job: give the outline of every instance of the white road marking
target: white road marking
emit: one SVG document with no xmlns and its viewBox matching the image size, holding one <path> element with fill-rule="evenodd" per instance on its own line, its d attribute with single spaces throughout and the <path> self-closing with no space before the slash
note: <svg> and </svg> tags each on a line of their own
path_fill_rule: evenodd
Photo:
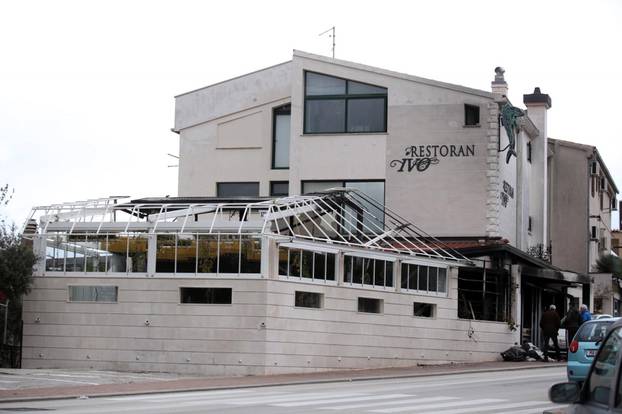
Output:
<svg viewBox="0 0 622 414">
<path fill-rule="evenodd" d="M 498 414 L 540 414 L 545 410 L 559 408 L 557 409 L 565 407 L 561 405 L 549 405 L 545 406 L 535 407 L 528 409 L 516 411 L 508 411 L 500 413 L 495 413 Z"/>
<path fill-rule="evenodd" d="M 432 409 L 436 411 L 441 408 L 447 408 L 463 406 L 472 405 L 495 403 L 502 402 L 508 400 L 496 399 L 480 399 L 476 400 L 471 400 L 437 404 L 431 404 L 417 405 L 405 407 L 400 407 L 385 409 L 376 410 L 372 410 L 372 412 L 385 413 L 401 412 L 413 410 L 417 412 L 424 409 Z"/>
<path fill-rule="evenodd" d="M 165 401 L 173 399 L 182 399 L 188 397 L 199 397 L 203 396 L 207 397 L 214 396 L 222 397 L 227 395 L 244 394 L 254 393 L 256 391 L 248 390 L 216 390 L 212 391 L 206 391 L 170 393 L 163 393 L 143 395 L 116 397 L 107 397 L 106 400 L 117 401 L 146 400 L 152 399 L 161 401 Z"/>
<path fill-rule="evenodd" d="M 315 405 L 320 405 L 338 403 L 345 402 L 366 401 L 383 399 L 398 398 L 408 397 L 410 395 L 404 394 L 382 394 L 378 395 L 372 395 L 356 397 L 344 398 L 319 399 L 310 401 L 294 402 L 287 403 L 271 404 L 280 407 L 295 407 Z"/>
<path fill-rule="evenodd" d="M 456 397 L 446 397 L 441 396 L 437 397 L 433 397 L 409 399 L 396 401 L 361 404 L 343 405 L 334 406 L 328 407 L 323 407 L 320 409 L 343 410 L 361 408 L 368 408 L 377 406 L 381 406 L 394 405 L 406 403 L 423 403 L 456 400 L 460 398 Z M 409 396 L 414 397 L 414 394 Z"/>
<path fill-rule="evenodd" d="M 237 405 L 252 405 L 257 403 L 262 404 L 273 405 L 281 403 L 296 401 L 302 402 L 303 401 L 315 400 L 323 398 L 354 397 L 360 397 L 366 395 L 361 393 L 347 393 L 333 392 L 331 393 L 315 393 L 293 394 L 289 394 L 288 396 L 274 397 L 260 397 L 247 399 L 240 401 L 231 401 L 230 404 Z"/>
<path fill-rule="evenodd" d="M 530 406 L 535 406 L 550 403 L 546 401 L 527 401 L 529 402 L 508 403 L 493 405 L 488 405 L 481 407 L 474 407 L 462 408 L 446 410 L 437 410 L 425 412 L 418 412 L 418 414 L 462 414 L 502 409 L 521 408 Z M 529 409 L 532 410 L 537 409 L 533 407 Z"/>
</svg>

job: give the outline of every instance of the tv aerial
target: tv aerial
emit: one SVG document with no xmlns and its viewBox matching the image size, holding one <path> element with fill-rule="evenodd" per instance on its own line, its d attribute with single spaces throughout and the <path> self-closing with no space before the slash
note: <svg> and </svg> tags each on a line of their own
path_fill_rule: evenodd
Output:
<svg viewBox="0 0 622 414">
<path fill-rule="evenodd" d="M 329 37 L 332 37 L 332 57 L 334 60 L 335 56 L 335 26 L 333 26 L 333 27 L 319 34 L 319 36 L 322 36 L 330 32 L 332 32 L 333 33 L 329 34 Z"/>
</svg>

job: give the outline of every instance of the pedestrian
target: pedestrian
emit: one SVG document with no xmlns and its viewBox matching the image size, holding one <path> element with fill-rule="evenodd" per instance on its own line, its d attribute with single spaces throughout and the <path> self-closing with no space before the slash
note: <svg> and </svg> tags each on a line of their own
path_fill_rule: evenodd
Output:
<svg viewBox="0 0 622 414">
<path fill-rule="evenodd" d="M 584 324 L 583 323 L 592 319 L 591 313 L 590 313 L 588 308 L 587 305 L 583 304 L 582 304 L 580 308 L 580 324 Z"/>
<path fill-rule="evenodd" d="M 575 335 L 581 323 L 581 316 L 577 308 L 571 305 L 563 321 L 563 326 L 566 330 L 567 334 L 567 343 L 571 342 Z"/>
<path fill-rule="evenodd" d="M 548 362 L 548 353 L 549 341 L 552 340 L 555 347 L 557 360 L 561 360 L 560 349 L 558 343 L 558 333 L 560 326 L 560 318 L 556 311 L 556 305 L 550 305 L 548 310 L 543 313 L 540 322 L 540 327 L 542 331 L 544 342 L 543 350 L 544 356 L 544 360 Z"/>
</svg>

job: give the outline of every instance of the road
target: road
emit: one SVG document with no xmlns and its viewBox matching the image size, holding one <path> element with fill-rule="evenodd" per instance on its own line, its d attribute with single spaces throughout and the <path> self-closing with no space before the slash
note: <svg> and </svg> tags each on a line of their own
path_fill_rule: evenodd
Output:
<svg viewBox="0 0 622 414">
<path fill-rule="evenodd" d="M 252 414 L 352 413 L 478 414 L 483 413 L 507 413 L 518 414 L 539 413 L 548 408 L 561 407 L 548 402 L 547 391 L 551 384 L 565 380 L 565 367 L 552 367 L 526 370 L 379 380 L 281 386 L 224 390 L 80 399 L 39 401 L 0 404 L 0 412 L 40 413 L 47 411 L 55 414 L 68 413 L 102 414 L 106 413 L 185 414 L 194 413 Z"/>
</svg>

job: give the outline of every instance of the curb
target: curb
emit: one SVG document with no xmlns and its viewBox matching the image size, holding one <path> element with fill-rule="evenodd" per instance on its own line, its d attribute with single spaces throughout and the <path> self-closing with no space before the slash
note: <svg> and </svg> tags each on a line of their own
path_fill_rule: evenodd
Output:
<svg viewBox="0 0 622 414">
<path fill-rule="evenodd" d="M 74 394 L 50 396 L 41 396 L 6 398 L 0 398 L 0 404 L 11 403 L 52 400 L 73 399 L 85 397 L 90 398 L 115 397 L 140 395 L 159 394 L 166 394 L 186 392 L 194 392 L 216 390 L 224 390 L 250 388 L 257 388 L 292 385 L 366 381 L 407 378 L 429 377 L 434 376 L 446 376 L 458 374 L 468 374 L 494 372 L 527 370 L 541 368 L 553 368 L 565 366 L 565 362 L 561 363 L 538 363 L 537 365 L 529 366 L 471 369 L 448 371 L 417 373 L 392 374 L 372 376 L 350 377 L 346 376 L 333 378 L 303 379 L 299 380 L 267 382 L 260 384 L 242 384 L 215 386 L 177 388 L 158 390 L 141 390 L 121 392 L 106 392 L 91 394 Z"/>
</svg>

